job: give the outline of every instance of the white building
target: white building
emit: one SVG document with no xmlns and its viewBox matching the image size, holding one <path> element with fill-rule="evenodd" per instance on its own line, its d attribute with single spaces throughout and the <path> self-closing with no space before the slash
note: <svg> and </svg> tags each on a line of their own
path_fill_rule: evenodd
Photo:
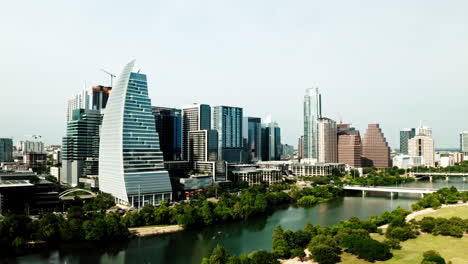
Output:
<svg viewBox="0 0 468 264">
<path fill-rule="evenodd" d="M 125 66 L 116 83 L 109 98 L 102 124 L 99 159 L 99 187 L 101 191 L 108 193 L 117 198 L 118 202 L 140 208 L 147 204 L 157 205 L 161 200 L 172 200 L 172 189 L 168 173 L 164 167 L 163 157 L 160 147 L 158 134 L 156 130 L 154 118 L 151 107 L 151 100 L 148 95 L 147 78 L 144 74 L 132 72 L 135 60 Z"/>
<path fill-rule="evenodd" d="M 434 141 L 431 136 L 423 135 L 417 135 L 408 141 L 408 152 L 410 156 L 420 156 L 424 158 L 424 162 L 425 166 L 434 167 L 435 165 Z"/>
<path fill-rule="evenodd" d="M 73 110 L 78 109 L 90 109 L 90 96 L 88 91 L 84 90 L 81 91 L 81 92 L 77 94 L 70 97 L 69 97 L 68 101 L 67 116 L 67 121 L 71 121 L 72 117 Z"/>
<path fill-rule="evenodd" d="M 27 153 L 31 152 L 40 153 L 44 153 L 45 148 L 44 147 L 44 143 L 40 141 L 31 141 L 25 140 L 27 141 L 20 141 L 19 145 L 21 153 L 23 154 L 23 156 Z"/>
<path fill-rule="evenodd" d="M 464 132 L 460 133 L 460 150 L 464 156 L 464 160 L 467 160 L 468 158 L 468 131 L 462 131 Z"/>
<path fill-rule="evenodd" d="M 400 155 L 399 155 L 394 157 L 393 158 L 393 166 L 395 166 L 402 169 L 406 169 L 414 167 L 423 166 L 425 165 L 424 158 L 421 156 Z"/>
</svg>

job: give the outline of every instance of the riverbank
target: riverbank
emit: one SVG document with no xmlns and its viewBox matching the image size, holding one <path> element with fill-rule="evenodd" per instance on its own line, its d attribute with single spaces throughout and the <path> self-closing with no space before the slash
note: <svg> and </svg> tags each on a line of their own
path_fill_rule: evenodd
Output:
<svg viewBox="0 0 468 264">
<path fill-rule="evenodd" d="M 445 204 L 440 207 L 436 209 L 430 208 L 428 208 L 421 210 L 410 213 L 412 214 L 407 215 L 405 220 L 408 222 L 409 221 L 416 218 L 423 218 L 418 216 L 420 216 L 432 213 L 434 213 L 442 209 L 447 208 L 455 207 L 466 206 L 468 205 L 468 202 L 464 203 L 450 204 L 447 205 Z M 445 215 L 444 213 L 444 217 L 446 217 Z M 420 219 L 415 219 L 418 220 Z"/>
<path fill-rule="evenodd" d="M 178 232 L 184 230 L 183 226 L 179 225 L 169 225 L 167 226 L 149 226 L 141 227 L 129 228 L 129 231 L 139 237 L 153 236 L 156 235 L 172 233 Z"/>
</svg>

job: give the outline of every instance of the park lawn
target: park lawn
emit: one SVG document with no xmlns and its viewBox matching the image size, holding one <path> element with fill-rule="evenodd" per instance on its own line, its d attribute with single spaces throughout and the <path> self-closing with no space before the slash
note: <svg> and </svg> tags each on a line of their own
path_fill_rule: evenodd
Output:
<svg viewBox="0 0 468 264">
<path fill-rule="evenodd" d="M 430 250 L 437 250 L 446 261 L 452 261 L 453 264 L 468 264 L 468 256 L 467 252 L 468 246 L 468 237 L 466 234 L 463 238 L 458 238 L 446 236 L 434 236 L 430 234 L 421 234 L 415 239 L 411 239 L 401 243 L 402 249 L 400 250 L 392 250 L 393 256 L 390 260 L 381 262 L 381 261 L 374 263 L 387 263 L 391 264 L 395 263 L 416 264 L 421 263 L 423 252 Z M 346 253 L 341 254 L 342 259 L 342 263 L 364 264 L 369 262 L 359 259 L 353 255 Z M 380 235 L 372 235 L 373 239 L 380 240 L 382 239 L 377 237 Z"/>
<path fill-rule="evenodd" d="M 464 205 L 462 206 L 452 207 L 448 207 L 442 208 L 433 212 L 426 214 L 416 216 L 415 219 L 419 221 L 420 220 L 424 217 L 442 217 L 444 218 L 459 217 L 463 219 L 467 219 L 468 217 L 468 205 Z"/>
</svg>

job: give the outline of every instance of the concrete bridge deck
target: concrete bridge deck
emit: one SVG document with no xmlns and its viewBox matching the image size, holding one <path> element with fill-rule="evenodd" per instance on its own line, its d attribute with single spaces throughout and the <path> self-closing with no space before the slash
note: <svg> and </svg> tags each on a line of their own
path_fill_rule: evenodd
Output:
<svg viewBox="0 0 468 264">
<path fill-rule="evenodd" d="M 365 195 L 365 193 L 369 191 L 376 192 L 383 192 L 390 193 L 393 197 L 394 193 L 403 193 L 420 194 L 422 198 L 425 194 L 430 194 L 435 192 L 438 191 L 433 189 L 417 188 L 411 188 L 393 187 L 379 186 L 375 187 L 361 186 L 354 186 L 347 185 L 343 186 L 344 191 L 345 190 L 353 190 L 362 191 L 363 195 Z"/>
</svg>

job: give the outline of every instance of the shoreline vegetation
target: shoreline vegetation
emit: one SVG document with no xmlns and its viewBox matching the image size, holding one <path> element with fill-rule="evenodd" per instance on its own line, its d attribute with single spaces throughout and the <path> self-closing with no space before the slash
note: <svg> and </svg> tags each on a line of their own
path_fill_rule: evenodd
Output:
<svg viewBox="0 0 468 264">
<path fill-rule="evenodd" d="M 246 263 L 287 264 L 312 263 L 324 264 L 345 263 L 368 263 L 378 261 L 393 263 L 419 263 L 432 260 L 438 260 L 434 263 L 445 263 L 444 256 L 433 250 L 440 250 L 451 261 L 466 260 L 463 250 L 449 251 L 431 242 L 431 236 L 439 236 L 436 240 L 442 243 L 450 241 L 451 245 L 457 244 L 463 245 L 468 244 L 468 237 L 464 234 L 468 233 L 468 213 L 466 208 L 468 197 L 468 192 L 459 192 L 455 187 L 439 189 L 436 193 L 427 195 L 412 206 L 413 212 L 404 209 L 400 207 L 391 212 L 386 211 L 379 216 L 372 216 L 367 220 L 361 220 L 357 217 L 353 217 L 334 226 L 324 227 L 307 223 L 304 228 L 296 231 L 284 230 L 279 225 L 272 233 L 272 251 L 258 250 L 251 253 L 238 256 L 232 255 L 225 249 L 219 245 L 213 250 L 212 254 L 202 260 L 201 264 L 242 264 Z M 462 208 L 461 218 L 455 213 L 447 210 L 456 210 Z M 444 212 L 451 217 L 444 219 Z M 429 215 L 439 216 L 437 218 Z"/>
<path fill-rule="evenodd" d="M 149 236 L 176 232 L 186 229 L 237 221 L 243 221 L 255 216 L 271 214 L 276 208 L 286 205 L 296 205 L 304 207 L 309 207 L 342 195 L 342 188 L 331 185 L 316 186 L 312 188 L 297 189 L 294 184 L 282 183 L 272 185 L 268 187 L 261 185 L 247 186 L 235 193 L 226 192 L 220 189 L 216 190 L 220 186 L 212 186 L 203 194 L 198 195 L 191 200 L 175 203 L 170 206 L 167 201 L 163 201 L 157 206 L 147 205 L 135 212 L 123 212 L 116 209 L 107 209 L 114 207 L 113 198 L 107 194 L 100 194 L 90 202 L 74 201 L 81 204 L 70 207 L 66 213 L 46 213 L 37 220 L 23 215 L 7 215 L 0 223 L 0 246 L 13 250 L 4 252 L 8 254 L 16 254 L 17 249 L 27 249 L 37 245 L 87 241 L 125 241 L 135 236 Z M 219 193 L 215 203 L 209 199 Z"/>
</svg>

